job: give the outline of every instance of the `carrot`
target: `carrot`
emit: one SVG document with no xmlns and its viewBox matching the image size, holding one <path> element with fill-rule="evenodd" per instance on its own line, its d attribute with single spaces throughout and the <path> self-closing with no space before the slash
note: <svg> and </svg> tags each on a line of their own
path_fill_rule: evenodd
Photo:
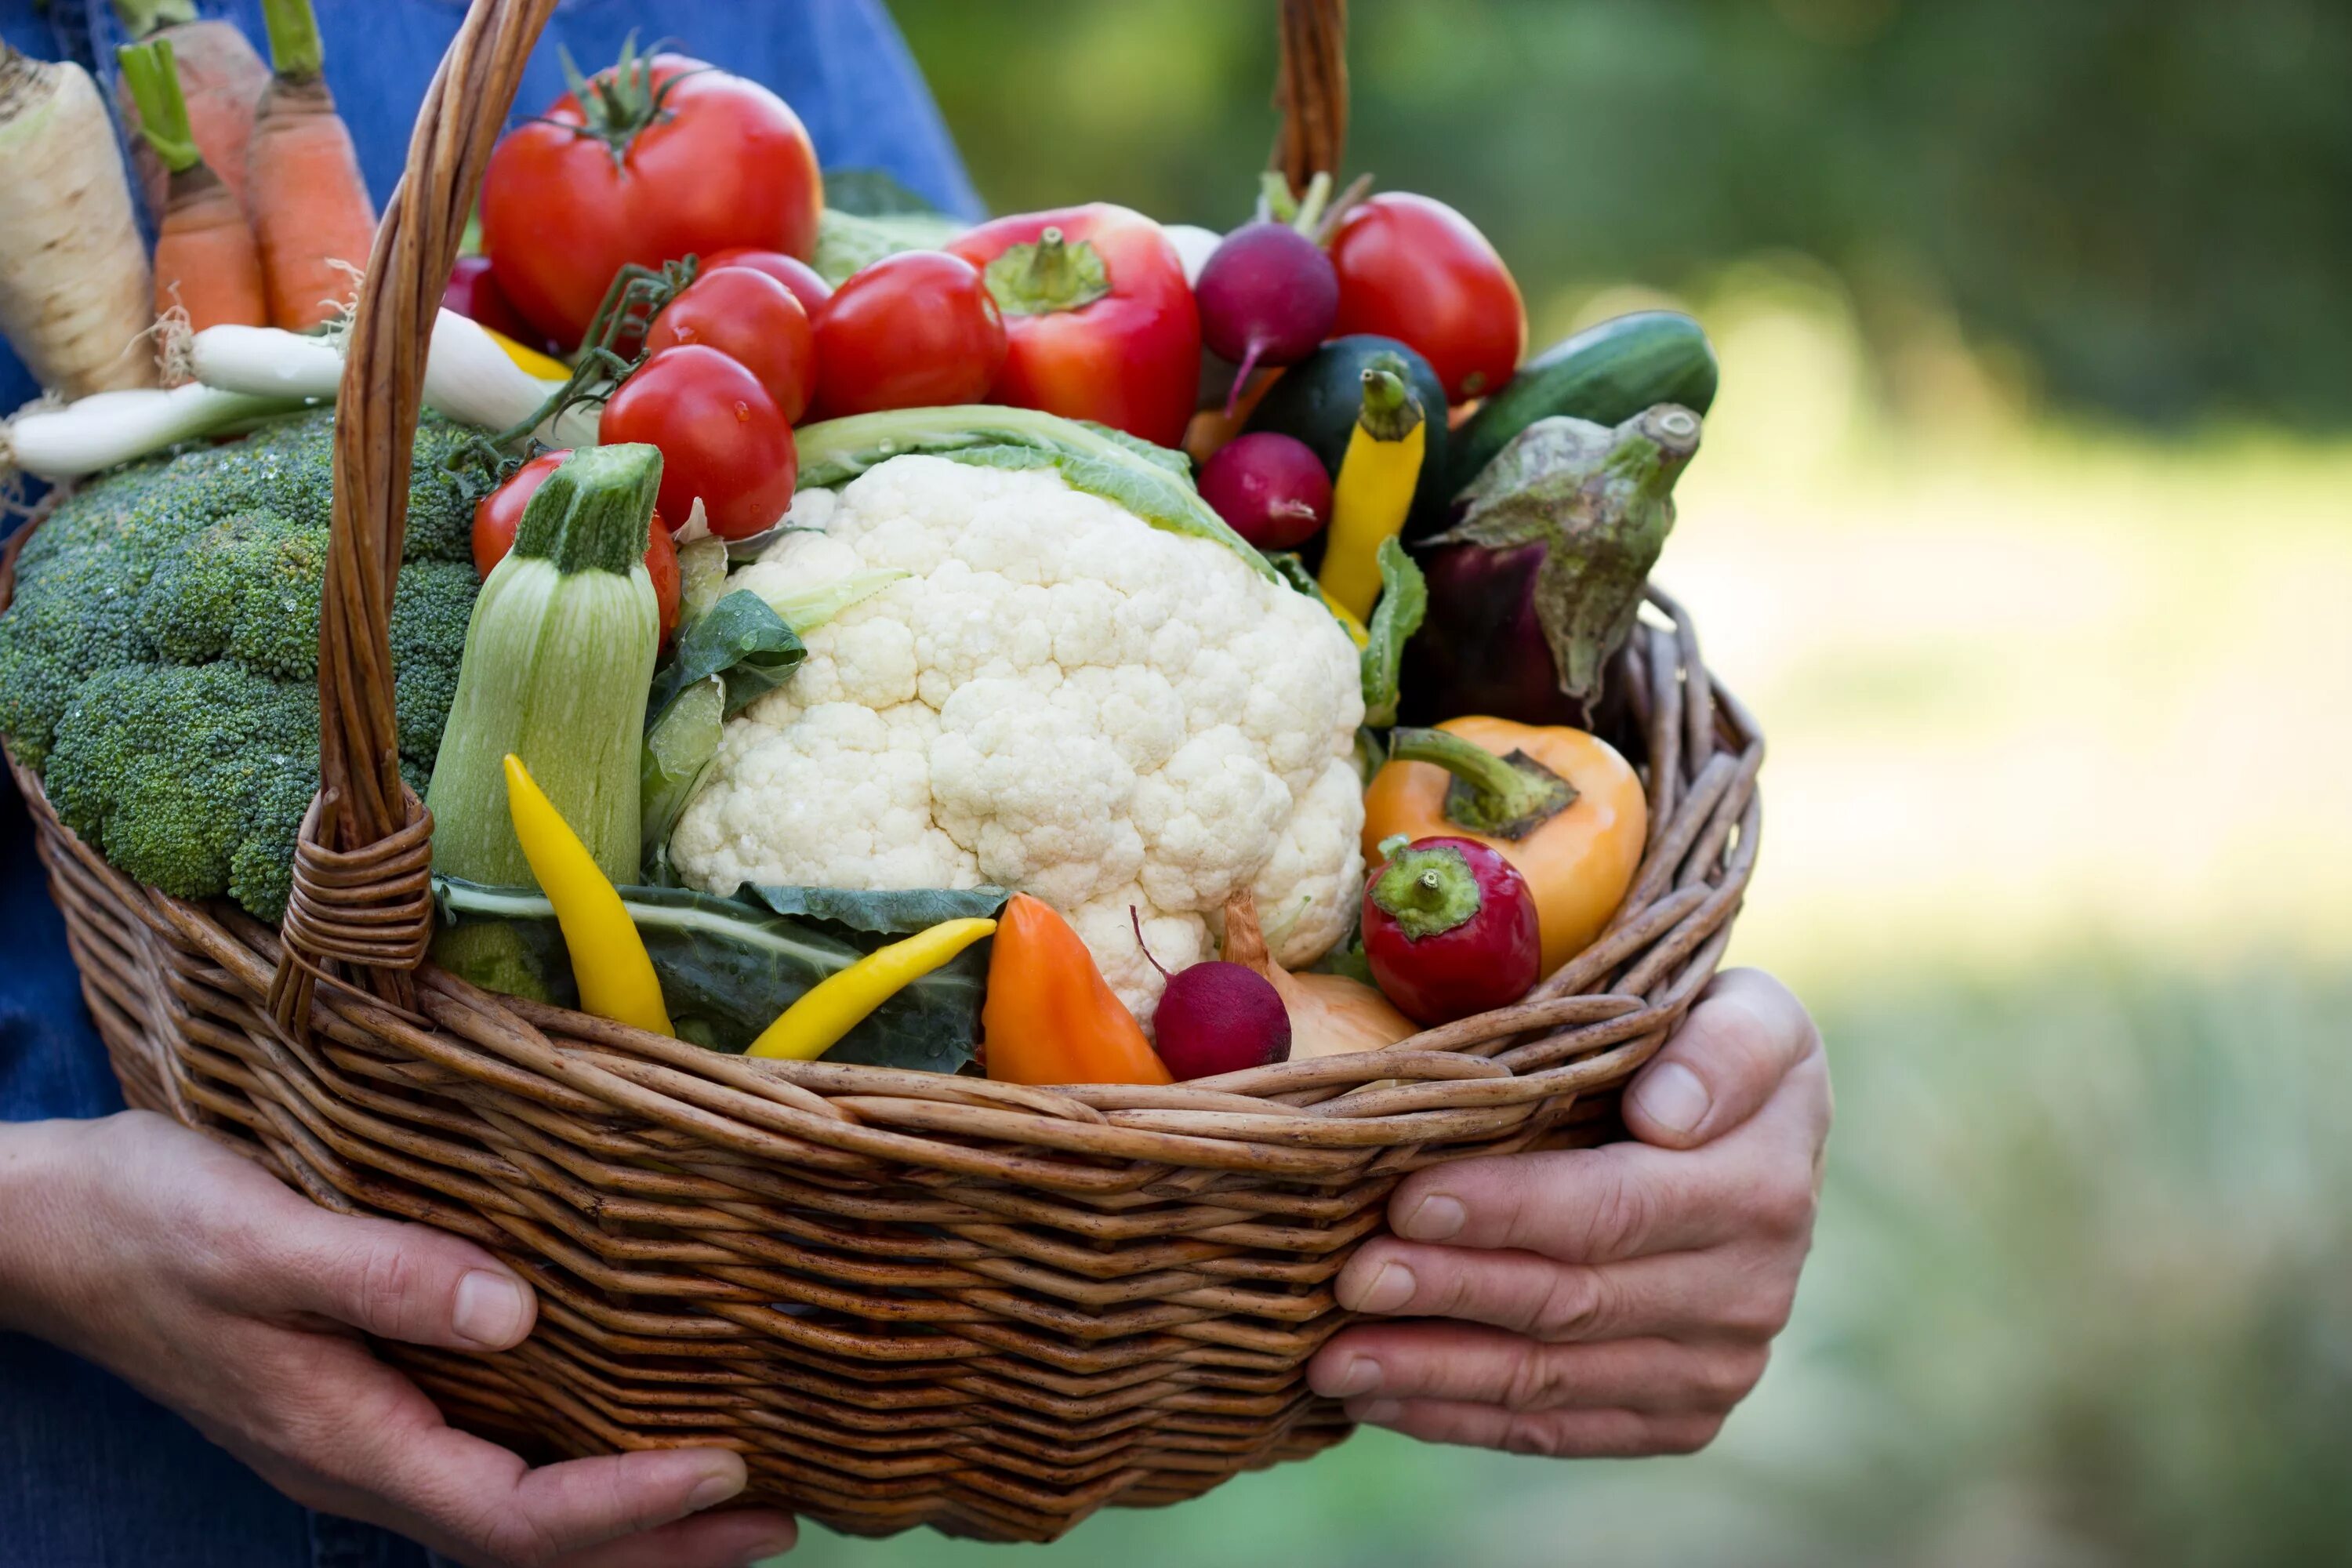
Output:
<svg viewBox="0 0 2352 1568">
<path fill-rule="evenodd" d="M 310 0 L 263 0 L 275 74 L 257 110 L 247 153 L 247 204 L 258 245 L 273 325 L 299 331 L 331 321 L 354 291 L 348 268 L 364 268 L 372 248 L 375 218 L 351 136 L 321 73 L 323 51 Z"/>
<path fill-rule="evenodd" d="M 226 184 L 201 156 L 194 142 L 175 66 L 175 48 L 168 38 L 122 47 L 117 52 L 123 74 L 140 110 L 142 137 L 170 173 L 167 201 L 159 221 L 153 267 L 155 310 L 160 318 L 176 306 L 184 310 L 192 332 L 222 324 L 265 326 L 268 311 L 257 246 L 243 212 Z"/>
<path fill-rule="evenodd" d="M 115 8 L 133 39 L 171 42 L 195 148 L 241 206 L 244 200 L 247 147 L 257 102 L 270 81 L 270 72 L 243 32 L 232 21 L 197 18 L 187 0 L 115 0 Z M 140 135 L 142 119 L 127 79 L 117 79 L 117 106 L 146 207 L 160 225 L 169 196 L 169 169 Z"/>
<path fill-rule="evenodd" d="M 70 399 L 99 391 L 153 386 L 157 377 L 146 335 L 152 320 L 147 258 L 133 220 L 129 187 L 102 97 L 87 73 L 75 64 L 35 62 L 0 41 L 0 329 L 37 382 Z"/>
</svg>

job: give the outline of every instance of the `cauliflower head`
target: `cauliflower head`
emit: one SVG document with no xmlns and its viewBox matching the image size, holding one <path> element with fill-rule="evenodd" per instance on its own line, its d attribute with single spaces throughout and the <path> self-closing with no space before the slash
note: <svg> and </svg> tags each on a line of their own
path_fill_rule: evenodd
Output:
<svg viewBox="0 0 2352 1568">
<path fill-rule="evenodd" d="M 1348 931 L 1360 892 L 1362 801 L 1351 745 L 1363 714 L 1356 649 L 1319 604 L 1259 576 L 1222 543 L 1157 530 L 1107 500 L 1072 489 L 1051 469 L 1000 470 L 915 454 L 883 462 L 831 496 L 805 496 L 793 517 L 822 531 L 789 533 L 730 585 L 782 592 L 879 567 L 910 574 L 807 636 L 808 658 L 792 680 L 730 720 L 706 781 L 671 837 L 671 862 L 689 884 L 723 894 L 746 882 L 880 889 L 998 885 L 1034 893 L 1069 917 L 1120 998 L 1146 1019 L 1163 983 L 1138 947 L 1128 911 L 1137 910 L 1154 956 L 1171 970 L 1213 955 L 1206 919 L 1239 889 L 1252 889 L 1285 965 L 1310 963 Z"/>
</svg>

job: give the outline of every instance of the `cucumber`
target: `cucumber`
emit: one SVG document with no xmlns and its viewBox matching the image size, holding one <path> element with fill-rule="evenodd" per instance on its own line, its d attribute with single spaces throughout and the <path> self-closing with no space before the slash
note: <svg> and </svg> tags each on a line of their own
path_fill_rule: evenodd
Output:
<svg viewBox="0 0 2352 1568">
<path fill-rule="evenodd" d="M 1329 340 L 1305 359 L 1286 369 L 1254 409 L 1245 427 L 1250 432 L 1271 430 L 1293 437 L 1311 448 L 1335 479 L 1361 407 L 1361 374 L 1368 361 L 1383 351 L 1396 353 L 1406 363 L 1410 382 L 1421 400 L 1427 423 L 1425 453 L 1407 531 L 1408 538 L 1442 528 L 1444 512 L 1453 491 L 1447 483 L 1445 403 L 1442 383 L 1425 359 L 1398 340 L 1372 334 L 1355 334 Z"/>
<path fill-rule="evenodd" d="M 1679 312 L 1654 310 L 1631 313 L 1597 324 L 1549 348 L 1520 368 L 1501 391 L 1486 401 L 1450 440 L 1446 490 L 1449 499 L 1465 489 L 1511 438 L 1537 419 L 1564 415 L 1612 427 L 1660 403 L 1674 403 L 1706 416 L 1717 389 L 1717 362 L 1699 322 Z"/>
</svg>

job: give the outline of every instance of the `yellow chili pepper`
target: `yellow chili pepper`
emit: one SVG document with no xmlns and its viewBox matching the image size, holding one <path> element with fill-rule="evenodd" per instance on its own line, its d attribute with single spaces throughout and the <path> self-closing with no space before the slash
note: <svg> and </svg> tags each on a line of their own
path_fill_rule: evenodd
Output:
<svg viewBox="0 0 2352 1568">
<path fill-rule="evenodd" d="M 585 1012 L 663 1035 L 675 1034 L 649 954 L 616 890 L 575 833 L 513 752 L 504 756 L 510 818 L 533 876 L 554 909 L 571 959 Z"/>
<path fill-rule="evenodd" d="M 491 328 L 485 327 L 483 331 L 500 350 L 520 368 L 536 379 L 559 382 L 568 379 L 572 374 L 571 367 Z"/>
<path fill-rule="evenodd" d="M 969 946 L 996 931 L 997 921 L 982 917 L 947 921 L 879 949 L 819 983 L 791 1005 L 758 1037 L 745 1054 L 758 1058 L 816 1060 L 896 992 L 951 960 Z"/>
<path fill-rule="evenodd" d="M 1377 557 L 1381 542 L 1399 535 L 1410 510 L 1425 453 L 1426 418 L 1419 400 L 1407 383 L 1403 361 L 1393 353 L 1374 357 L 1362 373 L 1362 406 L 1336 479 L 1326 552 L 1318 581 L 1326 596 L 1361 623 L 1369 618 L 1382 585 Z"/>
</svg>

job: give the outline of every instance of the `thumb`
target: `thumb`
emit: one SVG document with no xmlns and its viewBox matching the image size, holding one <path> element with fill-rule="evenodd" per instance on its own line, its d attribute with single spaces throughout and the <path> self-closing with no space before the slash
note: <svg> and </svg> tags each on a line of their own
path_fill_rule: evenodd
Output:
<svg viewBox="0 0 2352 1568">
<path fill-rule="evenodd" d="M 1629 1130 L 1644 1143 L 1677 1150 L 1698 1147 L 1743 1124 L 1765 1104 L 1801 1060 L 1820 1047 L 1819 1035 L 1804 1008 L 1784 986 L 1759 970 L 1737 970 L 1718 975 L 1658 1055 L 1633 1079 L 1624 1095 L 1623 1114 Z"/>
<path fill-rule="evenodd" d="M 524 1281 L 485 1249 L 467 1240 L 422 1225 L 339 1215 L 298 1201 L 272 1217 L 279 1222 L 249 1258 L 239 1293 L 257 1316 L 315 1315 L 383 1339 L 454 1350 L 505 1350 L 525 1339 L 536 1320 L 536 1296 Z"/>
</svg>

